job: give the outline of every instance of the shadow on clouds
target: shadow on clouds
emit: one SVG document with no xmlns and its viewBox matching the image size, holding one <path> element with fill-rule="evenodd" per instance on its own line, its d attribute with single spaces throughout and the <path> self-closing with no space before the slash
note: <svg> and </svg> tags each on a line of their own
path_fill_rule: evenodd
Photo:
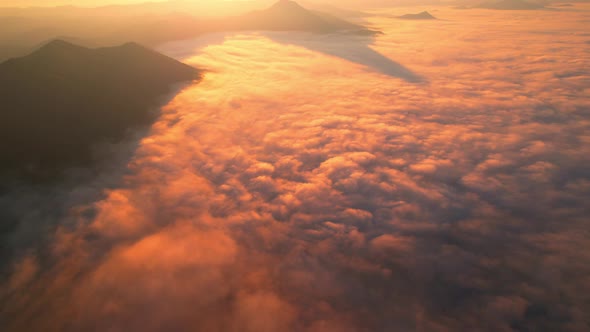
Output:
<svg viewBox="0 0 590 332">
<path fill-rule="evenodd" d="M 375 38 L 372 36 L 356 36 L 342 33 L 336 34 L 308 34 L 274 33 L 270 32 L 263 34 L 275 42 L 283 44 L 289 44 L 305 48 L 309 50 L 336 57 L 364 66 L 371 70 L 378 72 L 384 75 L 402 79 L 410 83 L 420 83 L 425 82 L 425 79 L 408 68 L 399 63 L 376 51 L 370 47 Z"/>
<path fill-rule="evenodd" d="M 338 58 L 363 66 L 370 70 L 411 83 L 425 83 L 426 79 L 403 65 L 374 50 L 369 46 L 374 42 L 375 36 L 352 35 L 345 33 L 324 34 L 283 32 L 259 32 L 260 35 L 280 44 L 301 47 L 311 51 Z M 229 37 L 244 33 L 214 33 L 189 41 L 183 41 L 167 43 L 162 49 L 166 54 L 175 58 L 186 58 L 194 55 L 195 51 L 211 45 L 221 44 Z M 191 43 L 192 47 L 186 47 L 187 43 Z"/>
</svg>

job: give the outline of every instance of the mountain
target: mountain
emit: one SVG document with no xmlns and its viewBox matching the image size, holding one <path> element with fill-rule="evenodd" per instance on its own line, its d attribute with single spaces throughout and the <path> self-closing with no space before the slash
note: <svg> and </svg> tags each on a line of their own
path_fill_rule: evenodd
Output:
<svg viewBox="0 0 590 332">
<path fill-rule="evenodd" d="M 111 6 L 92 8 L 67 7 L 43 8 L 0 8 L 0 62 L 10 58 L 30 54 L 41 43 L 59 36 L 69 36 L 74 43 L 92 47 L 121 44 L 126 41 L 132 40 L 148 46 L 154 47 L 170 41 L 195 38 L 208 33 L 255 30 L 288 31 L 303 31 L 319 33 L 326 33 L 346 31 L 364 35 L 372 35 L 379 32 L 370 30 L 358 23 L 367 14 L 337 9 L 333 7 L 313 5 L 322 11 L 317 11 L 305 8 L 292 1 L 280 1 L 266 9 L 251 12 L 260 5 L 260 1 L 210 1 L 209 5 L 202 1 L 173 0 L 173 1 Z M 220 9 L 206 10 L 210 6 Z"/>
<path fill-rule="evenodd" d="M 320 33 L 324 33 L 344 31 L 355 32 L 370 31 L 364 27 L 341 19 L 326 13 L 308 10 L 294 1 L 286 0 L 280 0 L 267 9 L 253 12 L 243 15 L 234 19 L 232 23 L 234 29 L 239 30 L 260 30 L 283 31 L 304 31 Z"/>
<path fill-rule="evenodd" d="M 20 176 L 43 179 L 58 175 L 64 167 L 90 165 L 93 161 L 92 150 L 96 143 L 120 140 L 131 127 L 148 123 L 155 118 L 154 109 L 162 95 L 169 92 L 172 84 L 198 79 L 199 73 L 196 69 L 134 43 L 113 47 L 90 49 L 61 40 L 53 40 L 28 56 L 12 59 L 0 64 L 0 131 L 2 135 L 0 142 L 0 175 Z"/>
<path fill-rule="evenodd" d="M 423 12 L 415 14 L 406 14 L 398 17 L 399 19 L 414 20 L 432 20 L 436 19 L 436 18 L 426 11 L 423 11 Z"/>
<path fill-rule="evenodd" d="M 533 3 L 521 0 L 502 0 L 500 1 L 486 2 L 476 7 L 478 8 L 493 9 L 500 10 L 532 10 L 544 8 L 543 4 Z"/>
</svg>

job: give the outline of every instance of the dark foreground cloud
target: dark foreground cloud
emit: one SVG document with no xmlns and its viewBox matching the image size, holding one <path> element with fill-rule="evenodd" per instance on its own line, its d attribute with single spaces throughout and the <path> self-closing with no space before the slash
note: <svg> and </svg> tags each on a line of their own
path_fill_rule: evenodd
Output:
<svg viewBox="0 0 590 332">
<path fill-rule="evenodd" d="M 204 47 L 189 61 L 212 69 L 201 83 L 180 93 L 164 110 L 163 115 L 140 144 L 122 181 L 96 202 L 72 204 L 40 250 L 18 251 L 2 284 L 0 322 L 10 331 L 547 331 L 587 331 L 590 287 L 590 227 L 588 223 L 590 190 L 589 147 L 588 51 L 583 26 L 536 15 L 497 13 L 482 22 L 479 12 L 437 12 L 449 20 L 435 23 L 393 22 L 375 17 L 372 23 L 388 32 L 370 46 L 428 79 L 427 83 L 415 84 L 372 71 L 369 67 L 291 44 L 279 44 L 261 35 L 228 36 L 222 44 Z M 163 47 L 176 53 L 189 42 Z"/>
</svg>

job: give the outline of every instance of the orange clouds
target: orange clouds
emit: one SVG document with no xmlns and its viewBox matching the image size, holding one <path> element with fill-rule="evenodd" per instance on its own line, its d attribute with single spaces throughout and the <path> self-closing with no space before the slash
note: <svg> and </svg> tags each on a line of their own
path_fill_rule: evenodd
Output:
<svg viewBox="0 0 590 332">
<path fill-rule="evenodd" d="M 126 176 L 86 206 L 77 200 L 65 205 L 70 213 L 57 217 L 58 236 L 48 239 L 54 253 L 26 255 L 16 264 L 7 288 L 20 290 L 2 297 L 2 315 L 11 330 L 40 330 L 42 326 L 56 326 L 55 330 L 114 331 L 440 331 L 583 330 L 590 324 L 582 313 L 587 311 L 588 257 L 583 253 L 590 192 L 588 163 L 588 98 L 584 95 L 588 54 L 581 24 L 546 19 L 551 15 L 584 18 L 585 12 L 514 14 L 484 11 L 458 11 L 441 8 L 436 16 L 449 20 L 424 23 L 394 21 L 382 14 L 369 19 L 386 33 L 367 46 L 367 40 L 308 35 L 252 34 L 227 35 L 222 43 L 201 47 L 201 42 L 184 41 L 163 46 L 164 51 L 191 55 L 186 61 L 210 69 L 201 83 L 183 90 L 169 103 L 131 158 Z M 426 79 L 417 83 L 367 65 L 367 58 L 355 63 L 337 55 L 357 42 L 393 59 Z M 322 42 L 336 51 L 317 50 Z M 5 313 L 18 311 L 21 315 L 13 320 Z M 23 218 L 23 225 L 37 216 L 33 213 Z M 31 289 L 49 289 L 38 294 Z"/>
</svg>

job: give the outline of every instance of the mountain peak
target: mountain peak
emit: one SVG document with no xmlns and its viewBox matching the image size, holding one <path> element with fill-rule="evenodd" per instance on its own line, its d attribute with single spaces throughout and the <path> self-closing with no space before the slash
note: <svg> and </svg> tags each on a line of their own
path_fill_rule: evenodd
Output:
<svg viewBox="0 0 590 332">
<path fill-rule="evenodd" d="M 130 41 L 132 42 L 127 42 L 121 45 L 121 46 L 125 47 L 134 48 L 138 48 L 145 49 L 146 47 L 141 44 L 140 44 L 136 42 Z"/>
<path fill-rule="evenodd" d="M 424 11 L 416 14 L 408 14 L 400 16 L 398 17 L 402 19 L 417 20 L 429 20 L 436 19 L 435 17 L 431 15 L 428 11 Z"/>
<path fill-rule="evenodd" d="M 40 58 L 49 59 L 49 58 L 54 59 L 59 58 L 66 59 L 71 56 L 76 55 L 85 54 L 90 51 L 89 49 L 69 42 L 62 39 L 55 39 L 46 43 L 28 56 Z"/>
<path fill-rule="evenodd" d="M 38 51 L 59 50 L 75 50 L 84 49 L 83 47 L 70 43 L 62 39 L 55 39 L 48 42 L 40 48 L 39 49 Z"/>
<path fill-rule="evenodd" d="M 149 49 L 142 45 L 135 42 L 128 42 L 119 46 L 118 47 L 118 48 L 130 50 L 137 50 L 144 51 L 149 50 Z"/>
<path fill-rule="evenodd" d="M 279 0 L 266 9 L 254 11 L 240 16 L 229 25 L 230 30 L 257 30 L 280 31 L 304 31 L 320 33 L 327 33 L 339 31 L 370 32 L 362 26 L 346 21 L 325 13 L 309 10 L 303 7 L 294 1 L 288 0 Z"/>
</svg>

